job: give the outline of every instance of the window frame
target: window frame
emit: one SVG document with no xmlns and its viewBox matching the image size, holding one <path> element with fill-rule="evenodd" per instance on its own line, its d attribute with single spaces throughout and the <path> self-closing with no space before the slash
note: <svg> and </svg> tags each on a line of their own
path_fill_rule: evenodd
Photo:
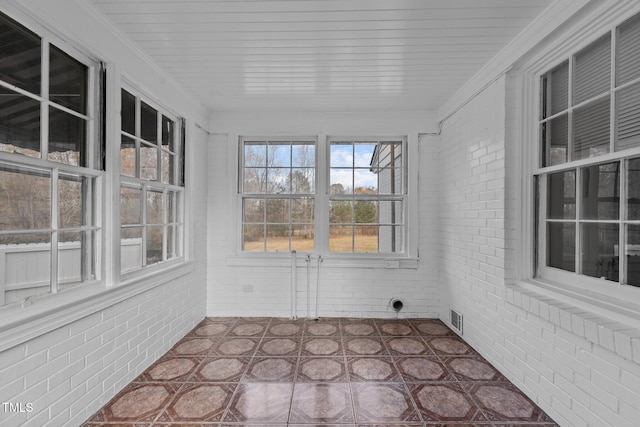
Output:
<svg viewBox="0 0 640 427">
<path fill-rule="evenodd" d="M 320 255 L 326 260 L 338 262 L 353 260 L 365 261 L 370 259 L 377 266 L 382 259 L 417 260 L 417 239 L 409 234 L 409 229 L 417 231 L 417 202 L 413 195 L 417 186 L 417 155 L 410 156 L 418 153 L 418 138 L 398 134 L 388 135 L 381 134 L 374 136 L 361 135 L 329 136 L 324 134 L 300 136 L 282 135 L 246 135 L 238 134 L 237 139 L 237 149 L 232 151 L 236 168 L 235 211 L 235 255 L 227 258 L 229 265 L 253 265 L 261 259 L 268 260 L 282 259 L 286 256 L 290 256 L 291 252 L 251 252 L 243 250 L 243 198 L 242 185 L 244 141 L 316 141 L 316 179 L 314 237 L 314 254 Z M 330 162 L 330 144 L 331 140 L 372 141 L 397 141 L 403 144 L 403 213 L 403 251 L 394 253 L 368 252 L 329 252 L 329 236 Z M 407 268 L 415 268 L 414 264 L 408 263 Z M 296 251 L 305 254 L 311 252 Z"/>
<path fill-rule="evenodd" d="M 637 286 L 622 284 L 622 271 L 619 282 L 605 281 L 605 287 L 602 279 L 546 266 L 546 177 L 553 173 L 576 169 L 576 187 L 580 186 L 580 169 L 615 162 L 623 162 L 640 157 L 640 147 L 631 148 L 615 151 L 617 119 L 615 113 L 616 93 L 625 88 L 640 82 L 640 77 L 616 87 L 615 63 L 616 59 L 616 37 L 618 27 L 633 18 L 640 10 L 634 13 L 620 11 L 595 29 L 586 24 L 577 31 L 584 37 L 574 37 L 570 41 L 554 46 L 554 51 L 539 51 L 521 67 L 523 103 L 520 133 L 523 144 L 518 150 L 522 168 L 521 182 L 522 208 L 520 220 L 523 225 L 517 249 L 517 266 L 515 278 L 522 283 L 539 283 L 542 289 L 557 289 L 560 294 L 566 293 L 577 300 L 589 301 L 595 307 L 626 307 L 626 301 L 637 300 L 638 294 Z M 548 120 L 608 96 L 610 101 L 609 134 L 609 152 L 603 155 L 567 161 L 559 164 L 545 165 L 541 123 L 545 120 L 542 113 L 543 77 L 568 61 L 570 82 L 572 78 L 572 64 L 576 55 L 606 35 L 611 34 L 611 74 L 610 87 L 606 94 L 601 94 L 573 106 L 569 98 L 567 109 L 547 116 Z M 616 223 L 621 225 L 618 233 L 620 242 L 618 247 L 622 248 L 626 234 L 624 226 L 635 221 L 627 220 L 622 211 L 626 208 L 625 186 L 626 177 L 622 169 L 620 175 L 620 214 L 618 220 L 602 221 L 579 218 L 579 212 L 572 221 L 576 223 L 576 238 L 579 245 L 580 223 Z M 579 264 L 580 247 L 576 246 L 576 265 Z M 570 132 L 567 147 L 568 152 L 572 150 Z M 580 197 L 578 188 L 576 188 L 576 202 Z M 568 92 L 572 90 L 569 82 Z"/>
<path fill-rule="evenodd" d="M 49 266 L 48 282 L 41 283 L 49 288 L 48 292 L 21 298 L 23 302 L 35 298 L 47 298 L 64 290 L 80 287 L 85 288 L 104 283 L 104 241 L 105 226 L 103 210 L 105 172 L 102 160 L 104 153 L 104 137 L 101 131 L 105 117 L 101 102 L 101 92 L 103 64 L 96 58 L 81 52 L 27 19 L 18 19 L 7 14 L 2 16 L 40 39 L 40 93 L 36 94 L 4 81 L 0 81 L 0 86 L 6 90 L 39 103 L 39 158 L 23 154 L 0 151 L 0 162 L 18 173 L 41 172 L 49 176 L 50 227 L 34 230 L 0 230 L 0 234 L 23 234 L 35 231 L 49 234 Z M 66 106 L 51 98 L 50 89 L 51 78 L 50 74 L 51 54 L 53 48 L 83 66 L 86 71 L 84 113 Z M 84 120 L 84 144 L 86 164 L 80 161 L 78 165 L 50 159 L 49 154 L 50 139 L 49 134 L 50 114 L 54 111 Z M 59 221 L 59 189 L 64 175 L 88 180 L 93 185 L 83 186 L 79 196 L 88 207 L 81 212 L 82 224 L 64 227 Z M 85 243 L 80 243 L 81 263 L 79 280 L 66 281 L 59 277 L 59 257 L 65 243 L 59 239 L 61 233 L 92 233 L 91 239 L 81 238 Z M 4 285 L 0 291 L 0 309 L 5 308 L 5 290 L 17 287 Z M 20 299 L 7 305 L 21 304 Z M 34 284 L 30 282 L 27 287 Z M 6 271 L 3 267 L 2 274 Z"/>
<path fill-rule="evenodd" d="M 185 223 L 187 190 L 184 175 L 186 165 L 185 136 L 185 124 L 183 119 L 149 95 L 123 78 L 118 88 L 118 109 L 121 113 L 118 122 L 117 140 L 118 144 L 114 151 L 116 162 L 114 173 L 117 178 L 117 184 L 114 188 L 120 202 L 122 188 L 140 189 L 140 224 L 122 224 L 122 209 L 118 208 L 117 226 L 113 231 L 116 251 L 120 251 L 119 262 L 114 273 L 120 278 L 120 282 L 130 282 L 135 279 L 160 270 L 186 262 L 186 240 Z M 140 266 L 123 271 L 122 248 L 122 228 L 137 228 L 142 229 Z M 165 117 L 173 123 L 173 129 L 174 159 L 176 163 L 172 171 L 174 182 L 162 182 L 162 152 L 164 152 L 162 137 L 162 124 Z M 163 231 L 161 260 L 147 265 L 147 230 L 161 226 Z M 121 142 L 124 137 L 134 140 L 136 154 L 135 177 L 122 174 L 121 155 Z M 150 146 L 157 150 L 156 161 L 156 180 L 141 178 L 141 169 L 140 148 L 142 144 Z M 156 110 L 156 141 L 154 146 L 142 137 L 141 109 L 143 104 Z M 126 91 L 135 98 L 135 129 L 134 134 L 127 133 L 122 126 L 122 94 Z M 148 223 L 147 208 L 147 192 L 158 192 L 163 194 L 162 203 L 162 224 Z M 168 194 L 173 194 L 173 221 L 169 217 Z M 169 229 L 173 230 L 171 241 L 176 255 L 169 258 Z"/>
</svg>

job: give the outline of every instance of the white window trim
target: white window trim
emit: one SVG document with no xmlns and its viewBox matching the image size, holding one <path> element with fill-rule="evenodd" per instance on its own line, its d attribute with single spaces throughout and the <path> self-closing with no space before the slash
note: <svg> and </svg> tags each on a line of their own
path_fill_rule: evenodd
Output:
<svg viewBox="0 0 640 427">
<path fill-rule="evenodd" d="M 382 253 L 340 253 L 328 251 L 328 213 L 323 209 L 316 209 L 315 213 L 316 221 L 314 249 L 312 256 L 322 255 L 324 265 L 328 267 L 371 268 L 385 268 L 384 260 L 399 260 L 399 268 L 417 269 L 419 257 L 418 250 L 418 161 L 418 135 L 397 134 L 355 135 L 346 135 L 338 134 L 329 136 L 325 134 L 298 136 L 287 134 L 268 133 L 260 135 L 229 134 L 229 142 L 234 145 L 228 152 L 228 164 L 233 165 L 231 171 L 237 184 L 233 186 L 231 197 L 234 202 L 235 211 L 229 223 L 235 231 L 231 234 L 226 264 L 230 266 L 253 266 L 276 267 L 291 265 L 291 252 L 242 252 L 242 232 L 241 228 L 242 196 L 239 186 L 239 177 L 242 166 L 238 148 L 242 139 L 251 140 L 316 140 L 316 196 L 321 202 L 315 206 L 328 206 L 329 167 L 328 162 L 330 139 L 359 140 L 403 140 L 406 150 L 405 174 L 406 178 L 405 247 L 405 252 L 396 254 Z M 301 252 L 297 255 L 307 255 Z"/>
<path fill-rule="evenodd" d="M 539 125 L 540 83 L 541 76 L 622 23 L 640 11 L 640 4 L 614 4 L 607 3 L 593 10 L 558 40 L 551 42 L 543 49 L 537 50 L 511 73 L 515 76 L 516 98 L 514 108 L 516 125 L 511 131 L 511 136 L 516 140 L 514 158 L 518 161 L 513 178 L 519 180 L 518 191 L 513 212 L 517 216 L 514 220 L 518 230 L 513 247 L 515 266 L 514 275 L 507 283 L 505 298 L 510 303 L 555 324 L 560 327 L 636 362 L 640 362 L 640 330 L 637 326 L 640 320 L 639 288 L 607 281 L 603 288 L 602 280 L 550 268 L 546 271 L 548 278 L 535 277 L 535 225 L 536 221 L 534 175 L 542 171 L 546 173 L 567 168 L 566 164 L 539 168 Z M 614 153 L 596 158 L 598 163 L 620 158 L 620 154 Z M 574 161 L 571 165 L 578 167 L 591 163 L 594 159 Z M 640 154 L 640 148 L 624 151 L 624 157 Z"/>
</svg>

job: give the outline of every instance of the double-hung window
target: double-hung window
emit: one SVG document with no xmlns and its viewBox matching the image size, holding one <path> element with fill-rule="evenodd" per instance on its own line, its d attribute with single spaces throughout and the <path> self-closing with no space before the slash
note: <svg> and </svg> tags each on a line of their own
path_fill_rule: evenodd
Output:
<svg viewBox="0 0 640 427">
<path fill-rule="evenodd" d="M 337 138 L 330 138 L 329 143 L 330 148 L 329 171 L 329 252 L 366 253 L 403 253 L 405 237 L 404 215 L 406 194 L 406 184 L 403 140 L 356 140 Z"/>
<path fill-rule="evenodd" d="M 177 118 L 146 101 L 131 91 L 123 89 L 121 93 L 121 129 L 120 162 L 121 185 L 120 192 L 121 252 L 121 269 L 123 273 L 140 269 L 164 261 L 183 256 L 184 156 L 183 132 Z"/>
<path fill-rule="evenodd" d="M 96 92 L 99 64 L 75 52 L 71 53 L 60 48 L 47 38 L 39 36 L 6 16 L 0 14 L 0 43 L 2 50 L 0 61 L 0 306 L 44 294 L 57 292 L 70 286 L 99 279 L 101 227 L 99 196 L 101 189 L 103 147 L 96 122 Z"/>
<path fill-rule="evenodd" d="M 541 103 L 539 124 L 541 137 L 539 166 L 535 174 L 537 181 L 537 274 L 543 278 L 570 281 L 573 276 L 586 284 L 587 276 L 603 280 L 600 287 L 608 281 L 640 287 L 640 66 L 640 15 L 626 21 L 541 76 Z"/>
<path fill-rule="evenodd" d="M 379 254 L 406 254 L 406 219 L 407 193 L 406 138 L 346 138 L 321 137 L 295 139 L 240 138 L 239 196 L 241 216 L 242 252 L 287 252 L 295 250 L 299 252 Z"/>
<path fill-rule="evenodd" d="M 295 251 L 314 252 L 314 230 L 316 183 L 316 140 L 300 138 L 293 140 L 270 140 L 242 139 L 240 144 L 241 172 L 239 186 L 241 191 L 242 231 L 242 250 L 248 252 L 284 252 Z"/>
</svg>

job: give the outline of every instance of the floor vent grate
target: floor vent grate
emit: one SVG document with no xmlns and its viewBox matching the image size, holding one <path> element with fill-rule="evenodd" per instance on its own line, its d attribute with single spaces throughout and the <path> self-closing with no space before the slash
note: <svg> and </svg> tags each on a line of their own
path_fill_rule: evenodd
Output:
<svg viewBox="0 0 640 427">
<path fill-rule="evenodd" d="M 459 313 L 453 310 L 450 310 L 450 322 L 453 328 L 461 335 L 463 334 L 463 319 L 462 314 Z"/>
</svg>

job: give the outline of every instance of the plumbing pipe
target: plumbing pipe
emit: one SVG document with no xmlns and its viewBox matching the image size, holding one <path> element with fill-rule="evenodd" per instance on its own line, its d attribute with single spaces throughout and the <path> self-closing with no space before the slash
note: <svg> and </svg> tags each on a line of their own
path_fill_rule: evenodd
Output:
<svg viewBox="0 0 640 427">
<path fill-rule="evenodd" d="M 310 255 L 307 255 L 306 260 L 306 279 L 307 301 L 307 305 L 306 303 L 307 309 L 307 318 L 310 318 L 310 267 L 311 259 Z"/>
<path fill-rule="evenodd" d="M 297 283 L 297 275 L 296 256 L 296 252 L 294 249 L 291 253 L 291 319 L 296 320 L 296 305 Z"/>
<path fill-rule="evenodd" d="M 318 255 L 317 268 L 316 281 L 316 285 L 315 306 L 315 319 L 319 318 L 318 313 L 318 309 L 319 289 L 320 274 L 321 268 L 321 264 L 323 263 L 323 259 L 321 255 Z"/>
</svg>

